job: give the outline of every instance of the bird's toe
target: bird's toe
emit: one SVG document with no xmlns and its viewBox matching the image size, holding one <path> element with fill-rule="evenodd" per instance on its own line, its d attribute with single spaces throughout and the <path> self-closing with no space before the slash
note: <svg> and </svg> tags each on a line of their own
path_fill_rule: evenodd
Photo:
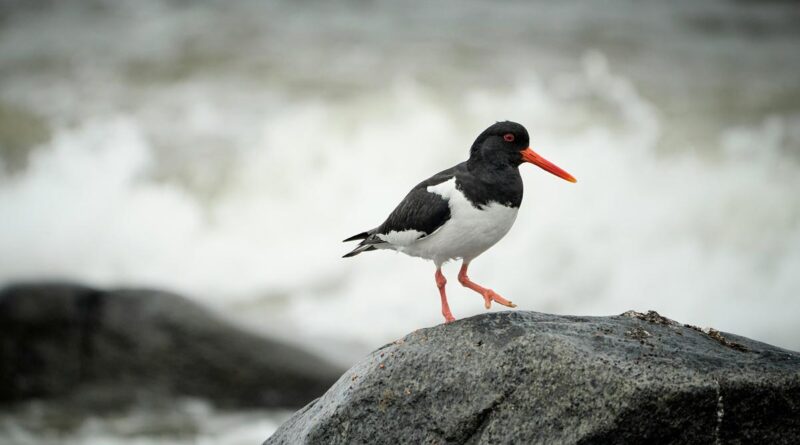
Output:
<svg viewBox="0 0 800 445">
<path fill-rule="evenodd" d="M 492 290 L 488 289 L 485 294 L 484 297 L 486 303 L 485 306 L 489 310 L 491 301 L 493 301 L 504 306 L 512 308 L 516 307 L 516 305 L 510 301 L 504 298 Z"/>
</svg>

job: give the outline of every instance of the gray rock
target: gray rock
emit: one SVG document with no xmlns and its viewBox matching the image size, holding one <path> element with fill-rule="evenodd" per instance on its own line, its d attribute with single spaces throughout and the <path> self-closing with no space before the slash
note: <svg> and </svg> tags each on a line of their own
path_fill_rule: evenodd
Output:
<svg viewBox="0 0 800 445">
<path fill-rule="evenodd" d="M 798 443 L 800 439 L 800 354 L 733 335 L 680 325 L 653 312 L 646 314 L 631 312 L 615 317 L 574 317 L 515 311 L 482 315 L 418 331 L 379 349 L 346 372 L 326 394 L 297 412 L 265 444 L 369 444 L 400 443 L 426 444 L 693 443 Z"/>
<path fill-rule="evenodd" d="M 73 284 L 15 284 L 0 291 L 0 406 L 31 400 L 67 401 L 66 407 L 115 408 L 129 406 L 134 403 L 166 401 L 183 397 L 206 398 L 223 407 L 299 407 L 322 394 L 341 374 L 340 370 L 320 359 L 295 347 L 247 333 L 219 320 L 197 305 L 177 295 L 149 290 L 124 290 L 102 291 Z"/>
</svg>

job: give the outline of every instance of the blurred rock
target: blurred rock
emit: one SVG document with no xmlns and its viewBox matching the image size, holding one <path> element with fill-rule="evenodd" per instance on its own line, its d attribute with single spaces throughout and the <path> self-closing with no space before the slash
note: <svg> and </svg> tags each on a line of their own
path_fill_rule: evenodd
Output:
<svg viewBox="0 0 800 445">
<path fill-rule="evenodd" d="M 50 130 L 45 119 L 34 113 L 22 107 L 0 100 L 0 172 L 3 170 L 12 172 L 20 170 L 27 166 L 29 153 L 38 145 L 49 139 L 50 135 Z"/>
<path fill-rule="evenodd" d="M 99 408 L 120 408 L 143 402 L 150 403 L 188 397 L 208 399 L 220 407 L 299 407 L 322 394 L 342 372 L 318 358 L 297 348 L 242 331 L 216 318 L 197 305 L 177 295 L 151 290 L 123 290 L 103 291 L 71 284 L 19 284 L 0 289 L 0 390 L 0 404 L 8 405 L 27 400 L 48 400 L 74 407 Z"/>
<path fill-rule="evenodd" d="M 415 443 L 423 444 L 630 443 L 796 443 L 800 434 L 800 354 L 733 335 L 681 325 L 652 312 L 645 314 L 630 312 L 615 317 L 574 317 L 515 311 L 482 315 L 418 331 L 381 348 L 350 369 L 323 397 L 301 409 L 264 443 L 269 444 L 318 444 Z"/>
</svg>

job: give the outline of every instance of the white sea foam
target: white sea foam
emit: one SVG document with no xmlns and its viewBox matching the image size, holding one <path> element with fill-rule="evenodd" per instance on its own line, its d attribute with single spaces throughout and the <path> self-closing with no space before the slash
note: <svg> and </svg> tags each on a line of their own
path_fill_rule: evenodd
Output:
<svg viewBox="0 0 800 445">
<path fill-rule="evenodd" d="M 49 276 L 71 278 L 106 285 L 120 284 L 166 286 L 222 306 L 244 307 L 255 319 L 283 319 L 309 336 L 374 344 L 438 321 L 432 266 L 381 251 L 346 261 L 338 258 L 348 248 L 337 241 L 380 222 L 411 185 L 425 176 L 462 159 L 473 135 L 497 117 L 518 119 L 529 126 L 536 149 L 580 179 L 572 186 L 530 166 L 522 166 L 527 192 L 516 225 L 504 241 L 473 264 L 473 278 L 510 297 L 523 308 L 564 313 L 605 314 L 654 308 L 685 322 L 714 326 L 793 347 L 798 333 L 790 318 L 800 310 L 795 294 L 800 287 L 800 239 L 797 165 L 782 155 L 782 120 L 767 121 L 761 127 L 732 129 L 720 136 L 722 150 L 709 158 L 689 153 L 659 154 L 654 149 L 660 128 L 653 110 L 628 86 L 618 86 L 612 75 L 600 82 L 590 68 L 586 87 L 621 110 L 621 129 L 599 125 L 566 131 L 572 105 L 533 80 L 505 93 L 477 92 L 465 97 L 460 117 L 451 115 L 448 106 L 425 97 L 418 87 L 406 84 L 385 98 L 368 98 L 351 104 L 300 103 L 262 124 L 261 138 L 237 159 L 222 193 L 208 204 L 175 183 L 147 178 L 155 157 L 139 121 L 131 116 L 108 118 L 57 131 L 51 142 L 36 152 L 24 174 L 5 179 L 0 195 L 1 230 L 0 251 L 0 280 Z M 483 311 L 473 294 L 451 285 L 452 310 L 461 317 Z M 292 296 L 279 306 L 269 301 L 272 293 Z M 357 126 L 347 125 L 351 115 L 360 114 Z"/>
<path fill-rule="evenodd" d="M 292 414 L 287 410 L 263 410 L 223 411 L 215 409 L 203 401 L 182 401 L 169 408 L 140 407 L 121 412 L 113 412 L 100 416 L 89 416 L 77 419 L 77 413 L 50 408 L 45 405 L 34 404 L 17 410 L 0 414 L 0 437 L 6 443 L 18 445 L 130 445 L 139 444 L 248 445 L 261 442 L 275 432 L 279 425 Z M 73 428 L 64 428 L 71 423 L 76 423 Z"/>
</svg>

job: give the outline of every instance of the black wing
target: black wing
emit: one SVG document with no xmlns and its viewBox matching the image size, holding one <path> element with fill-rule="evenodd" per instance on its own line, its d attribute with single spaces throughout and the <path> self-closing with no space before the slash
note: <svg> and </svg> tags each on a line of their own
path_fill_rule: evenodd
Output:
<svg viewBox="0 0 800 445">
<path fill-rule="evenodd" d="M 362 239 L 358 246 L 344 257 L 354 256 L 364 251 L 374 250 L 376 245 L 385 244 L 385 240 L 378 236 L 388 234 L 393 231 L 400 232 L 408 230 L 414 230 L 421 233 L 418 239 L 428 236 L 444 224 L 451 216 L 448 201 L 440 195 L 426 191 L 427 187 L 445 182 L 453 177 L 457 169 L 464 166 L 460 164 L 452 168 L 445 170 L 418 184 L 412 189 L 391 213 L 384 223 L 372 230 L 355 235 L 344 241 Z"/>
</svg>

